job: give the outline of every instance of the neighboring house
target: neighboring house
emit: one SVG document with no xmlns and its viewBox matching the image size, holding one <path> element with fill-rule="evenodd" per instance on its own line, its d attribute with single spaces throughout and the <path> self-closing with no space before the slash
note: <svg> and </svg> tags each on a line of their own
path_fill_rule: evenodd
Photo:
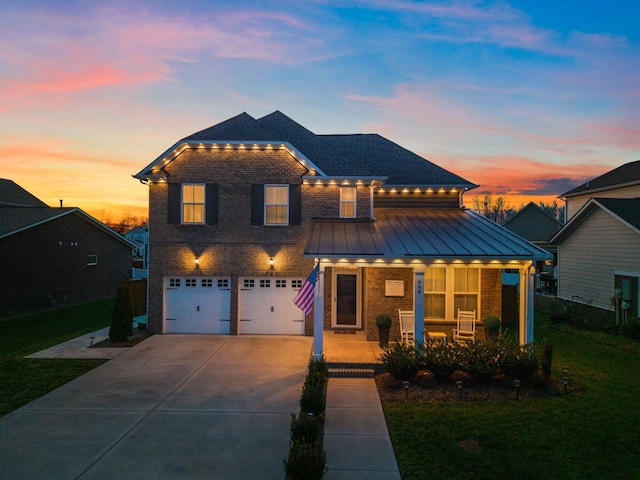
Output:
<svg viewBox="0 0 640 480">
<path fill-rule="evenodd" d="M 147 269 L 147 256 L 149 237 L 148 230 L 148 226 L 135 226 L 123 235 L 125 238 L 136 245 L 136 247 L 132 253 L 134 260 L 140 264 L 138 268 Z"/>
<path fill-rule="evenodd" d="M 621 166 L 560 196 L 567 201 L 568 223 L 550 240 L 558 247 L 558 297 L 606 310 L 616 310 L 619 315 L 637 318 L 640 314 L 638 299 L 640 268 L 640 161 L 635 161 Z M 617 292 L 619 298 L 614 298 Z"/>
<path fill-rule="evenodd" d="M 562 224 L 556 219 L 543 210 L 541 207 L 532 202 L 530 202 L 516 213 L 516 214 L 502 225 L 508 229 L 547 251 L 553 255 L 553 260 L 548 260 L 542 263 L 538 266 L 539 282 L 537 286 L 537 291 L 543 291 L 547 293 L 555 294 L 555 279 L 553 275 L 553 271 L 557 261 L 557 247 L 548 241 L 562 228 Z"/>
<path fill-rule="evenodd" d="M 121 236 L 78 208 L 51 208 L 12 181 L 0 178 L 0 315 L 5 316 L 45 307 L 64 304 L 70 305 L 115 296 L 119 281 L 128 276 L 131 268 L 131 250 L 135 246 Z"/>
<path fill-rule="evenodd" d="M 559 198 L 564 199 L 566 203 L 566 214 L 567 222 L 592 198 L 640 198 L 640 160 L 623 165 L 583 184 L 559 196 Z"/>
<path fill-rule="evenodd" d="M 533 262 L 552 258 L 547 252 L 463 206 L 463 193 L 478 186 L 375 134 L 316 135 L 278 111 L 257 120 L 245 113 L 184 138 L 133 177 L 149 184 L 149 328 L 152 333 L 288 334 L 314 335 L 314 355 L 323 353 L 323 330 L 365 329 L 369 341 L 378 338 L 374 320 L 379 313 L 388 313 L 395 319 L 392 335 L 399 339 L 398 308 L 414 310 L 416 338 L 423 341 L 425 328 L 451 331 L 459 309 L 476 310 L 479 321 L 489 315 L 501 315 L 501 269 L 512 268 L 519 270 L 524 293 L 520 305 L 520 338 L 523 343 L 533 340 Z M 291 301 L 316 263 L 320 263 L 313 313 L 306 317 Z"/>
</svg>

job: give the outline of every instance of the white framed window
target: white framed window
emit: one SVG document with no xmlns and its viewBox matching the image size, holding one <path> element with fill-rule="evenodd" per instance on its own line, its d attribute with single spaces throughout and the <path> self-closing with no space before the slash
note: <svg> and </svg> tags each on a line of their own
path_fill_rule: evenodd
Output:
<svg viewBox="0 0 640 480">
<path fill-rule="evenodd" d="M 182 223 L 187 224 L 205 224 L 205 184 L 182 184 Z"/>
<path fill-rule="evenodd" d="M 458 309 L 468 311 L 476 310 L 476 316 L 478 313 L 478 303 L 480 270 L 477 268 L 454 268 L 454 315 L 457 315 Z"/>
<path fill-rule="evenodd" d="M 425 300 L 425 310 L 424 314 L 427 319 L 446 319 L 446 300 L 447 278 L 447 268 L 428 268 L 425 272 L 424 288 Z"/>
<path fill-rule="evenodd" d="M 349 187 L 340 187 L 340 218 L 356 218 L 356 187 L 347 186 Z"/>
<path fill-rule="evenodd" d="M 89 266 L 94 266 L 98 265 L 98 255 L 96 254 L 88 254 L 86 258 L 86 265 Z"/>
<path fill-rule="evenodd" d="M 265 225 L 288 225 L 289 221 L 289 185 L 265 185 L 265 222 L 264 220 Z"/>
</svg>

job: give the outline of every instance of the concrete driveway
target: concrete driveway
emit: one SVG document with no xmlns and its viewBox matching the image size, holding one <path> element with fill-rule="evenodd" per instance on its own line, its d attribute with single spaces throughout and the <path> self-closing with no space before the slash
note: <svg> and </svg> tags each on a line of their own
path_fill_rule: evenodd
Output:
<svg viewBox="0 0 640 480">
<path fill-rule="evenodd" d="M 0 477 L 7 479 L 284 479 L 282 461 L 288 451 L 290 412 L 299 412 L 299 400 L 312 345 L 311 337 L 247 336 L 156 335 L 94 370 L 0 419 Z"/>
</svg>

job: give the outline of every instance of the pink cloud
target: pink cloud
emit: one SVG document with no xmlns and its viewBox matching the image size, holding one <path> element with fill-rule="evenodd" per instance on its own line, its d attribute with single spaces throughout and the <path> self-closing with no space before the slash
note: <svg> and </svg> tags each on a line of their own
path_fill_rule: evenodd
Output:
<svg viewBox="0 0 640 480">
<path fill-rule="evenodd" d="M 29 97 L 43 94 L 77 92 L 100 88 L 139 85 L 171 80 L 179 64 L 210 62 L 219 59 L 247 59 L 285 64 L 308 58 L 301 54 L 313 41 L 307 40 L 309 27 L 292 15 L 255 11 L 217 12 L 215 16 L 207 14 L 192 17 L 185 15 L 170 16 L 144 10 L 125 10 L 113 8 L 102 8 L 76 16 L 56 12 L 32 11 L 6 20 L 11 24 L 0 37 L 10 47 L 0 50 L 0 61 L 7 65 L 0 87 L 4 98 Z M 34 35 L 22 35 L 25 28 Z"/>
</svg>

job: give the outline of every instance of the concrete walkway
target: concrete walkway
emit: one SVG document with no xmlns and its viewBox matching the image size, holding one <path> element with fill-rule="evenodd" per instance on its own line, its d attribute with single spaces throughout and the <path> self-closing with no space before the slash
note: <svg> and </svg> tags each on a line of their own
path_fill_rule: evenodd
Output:
<svg viewBox="0 0 640 480">
<path fill-rule="evenodd" d="M 92 344 L 96 344 L 108 338 L 110 326 L 103 329 L 90 333 L 81 336 L 63 343 L 46 349 L 27 356 L 27 358 L 55 358 L 78 359 L 87 359 L 91 358 L 104 359 L 112 359 L 129 350 L 129 347 L 121 348 L 89 348 Z"/>
<path fill-rule="evenodd" d="M 400 475 L 374 379 L 370 378 L 330 378 L 327 395 L 327 405 L 324 444 L 329 470 L 325 478 L 329 480 L 349 480 L 360 479 L 383 480 L 400 480 Z"/>
</svg>

